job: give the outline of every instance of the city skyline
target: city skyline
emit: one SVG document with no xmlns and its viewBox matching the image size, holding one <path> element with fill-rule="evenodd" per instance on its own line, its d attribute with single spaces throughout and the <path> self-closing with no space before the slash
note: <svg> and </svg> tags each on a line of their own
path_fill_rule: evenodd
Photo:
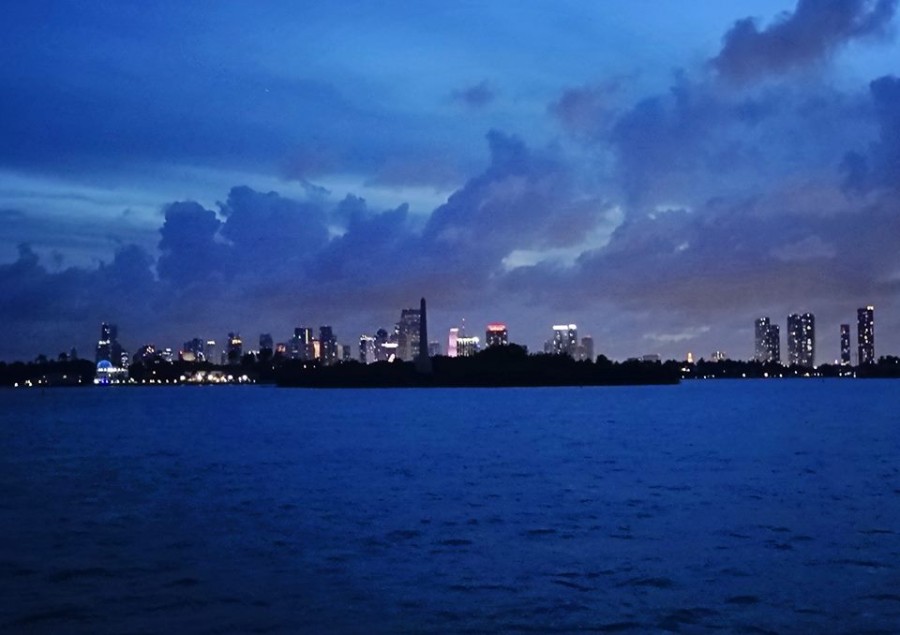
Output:
<svg viewBox="0 0 900 635">
<path fill-rule="evenodd" d="M 507 323 L 493 322 L 486 324 L 484 339 L 465 332 L 465 319 L 462 327 L 454 326 L 430 338 L 424 324 L 425 298 L 421 298 L 419 309 L 403 308 L 392 330 L 378 328 L 373 336 L 366 332 L 346 344 L 343 338 L 339 340 L 332 326 L 319 326 L 317 339 L 314 327 L 295 327 L 291 339 L 277 342 L 270 333 L 260 333 L 258 348 L 243 347 L 240 332 L 229 332 L 220 352 L 215 341 L 196 337 L 186 341 L 180 349 L 147 343 L 138 347 L 133 360 L 158 352 L 169 361 L 180 358 L 190 361 L 210 361 L 217 364 L 236 363 L 243 353 L 278 355 L 291 359 L 317 359 L 326 364 L 354 360 L 366 364 L 378 361 L 415 361 L 423 350 L 420 346 L 422 334 L 426 333 L 425 348 L 429 357 L 444 355 L 451 357 L 472 355 L 487 347 L 515 344 L 529 348 L 526 344 L 510 339 Z M 786 317 L 785 343 L 786 353 L 784 360 L 781 355 L 780 327 L 767 316 L 754 319 L 753 355 L 743 359 L 717 349 L 706 355 L 687 352 L 684 357 L 667 359 L 707 360 L 732 359 L 812 368 L 823 364 L 862 365 L 876 362 L 879 356 L 875 347 L 874 305 L 857 308 L 857 355 L 853 360 L 850 324 L 841 323 L 836 357 L 816 359 L 816 350 L 820 349 L 814 314 L 807 312 L 802 314 L 792 313 Z M 532 353 L 566 354 L 577 360 L 594 360 L 600 354 L 608 357 L 604 351 L 596 351 L 592 335 L 579 336 L 577 324 L 550 325 L 550 338 L 545 340 L 541 349 L 530 349 Z M 122 368 L 131 362 L 130 355 L 118 340 L 118 324 L 102 322 L 95 350 L 95 361 L 122 359 Z M 626 359 L 662 360 L 666 358 L 657 353 L 635 353 Z M 74 346 L 70 352 L 60 351 L 59 356 L 77 354 Z M 443 347 L 442 338 L 447 340 L 447 349 Z M 893 354 L 881 352 L 881 356 Z"/>
<path fill-rule="evenodd" d="M 14 62 L 0 69 L 0 322 L 0 359 L 16 360 L 83 347 L 96 340 L 96 325 L 107 320 L 144 340 L 175 347 L 194 337 L 271 334 L 281 342 L 298 325 L 330 326 L 349 344 L 376 325 L 395 324 L 395 310 L 427 294 L 432 333 L 469 321 L 477 337 L 491 321 L 505 320 L 512 340 L 541 351 L 549 324 L 575 323 L 612 360 L 642 355 L 753 358 L 756 319 L 767 314 L 784 330 L 784 316 L 801 310 L 815 314 L 819 361 L 838 359 L 840 325 L 854 325 L 857 307 L 878 306 L 878 352 L 900 351 L 900 92 L 895 0 L 741 0 L 646 7 L 630 1 L 515 6 L 435 3 L 332 6 L 273 2 L 263 8 L 227 2 L 205 7 L 162 0 L 152 7 L 62 0 L 49 6 L 13 1 L 0 28 L 0 53 Z"/>
</svg>

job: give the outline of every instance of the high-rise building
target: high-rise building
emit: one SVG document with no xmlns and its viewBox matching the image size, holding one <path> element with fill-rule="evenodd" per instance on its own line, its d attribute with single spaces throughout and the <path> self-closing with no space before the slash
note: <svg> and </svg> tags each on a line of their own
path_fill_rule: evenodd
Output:
<svg viewBox="0 0 900 635">
<path fill-rule="evenodd" d="M 508 336 L 508 332 L 506 324 L 500 323 L 492 323 L 487 325 L 485 336 L 485 347 L 501 346 L 505 346 L 509 344 Z"/>
<path fill-rule="evenodd" d="M 576 358 L 580 361 L 594 361 L 594 344 L 592 336 L 586 336 L 581 338 L 581 342 L 576 351 Z"/>
<path fill-rule="evenodd" d="M 380 329 L 376 332 L 375 341 L 375 353 L 377 361 L 390 361 L 391 355 L 396 354 L 396 342 L 391 342 L 389 335 L 385 329 Z M 393 348 L 389 348 L 389 344 L 393 344 Z"/>
<path fill-rule="evenodd" d="M 566 354 L 574 358 L 576 357 L 576 351 L 578 343 L 577 330 L 577 325 L 573 324 L 566 325 L 553 325 L 553 345 L 552 352 L 555 354 Z"/>
<path fill-rule="evenodd" d="M 764 317 L 756 320 L 755 325 L 755 343 L 754 360 L 761 363 L 780 363 L 780 330 L 778 325 L 771 323 L 769 317 Z"/>
<path fill-rule="evenodd" d="M 470 357 L 475 355 L 479 351 L 480 345 L 480 339 L 475 336 L 469 337 L 465 336 L 461 336 L 456 339 L 457 355 L 459 357 Z"/>
<path fill-rule="evenodd" d="M 180 353 L 180 358 L 185 361 L 205 361 L 206 357 L 206 350 L 205 341 L 201 338 L 194 338 L 185 342 Z"/>
<path fill-rule="evenodd" d="M 840 324 L 840 364 L 845 366 L 851 364 L 851 328 L 849 324 Z"/>
<path fill-rule="evenodd" d="M 242 345 L 242 341 L 238 333 L 230 332 L 228 335 L 227 342 L 226 357 L 229 364 L 235 365 L 240 363 L 243 354 Z"/>
<path fill-rule="evenodd" d="M 210 339 L 205 342 L 205 356 L 206 360 L 214 364 L 217 363 L 216 354 L 216 347 L 217 345 L 215 340 Z"/>
<path fill-rule="evenodd" d="M 275 350 L 275 343 L 270 333 L 261 333 L 259 337 L 259 349 L 257 353 L 257 359 L 261 362 L 268 362 L 273 359 Z"/>
<path fill-rule="evenodd" d="M 764 362 L 768 361 L 768 353 L 766 343 L 767 343 L 768 331 L 770 324 L 770 320 L 767 316 L 755 320 L 755 337 L 754 360 L 758 362 Z"/>
<path fill-rule="evenodd" d="M 119 363 L 122 352 L 122 348 L 117 339 L 118 332 L 116 324 L 104 323 L 101 324 L 100 335 L 96 348 L 95 355 L 95 361 L 99 363 L 101 361 L 109 361 L 114 365 Z"/>
<path fill-rule="evenodd" d="M 396 325 L 395 331 L 397 336 L 397 356 L 404 361 L 413 361 L 419 352 L 419 344 L 421 324 L 421 313 L 420 309 L 410 309 L 401 309 L 401 316 L 399 321 Z"/>
<path fill-rule="evenodd" d="M 318 357 L 323 365 L 332 365 L 339 360 L 339 352 L 337 349 L 337 341 L 331 326 L 320 326 L 319 331 L 320 335 L 319 340 L 319 353 Z"/>
<path fill-rule="evenodd" d="M 448 343 L 448 357 L 454 358 L 458 356 L 458 348 L 459 328 L 455 327 L 449 330 Z"/>
<path fill-rule="evenodd" d="M 874 307 L 870 305 L 866 307 L 858 309 L 858 365 L 874 364 L 876 360 L 875 356 L 874 337 Z"/>
<path fill-rule="evenodd" d="M 810 368 L 815 366 L 815 317 L 809 312 L 802 314 L 790 314 L 787 319 L 788 364 Z"/>
<path fill-rule="evenodd" d="M 359 362 L 363 364 L 371 364 L 377 361 L 376 352 L 376 338 L 368 335 L 364 334 L 360 336 L 359 345 Z"/>
<path fill-rule="evenodd" d="M 779 364 L 781 363 L 780 345 L 780 327 L 776 324 L 771 324 L 768 330 L 766 342 L 767 355 L 766 362 L 770 363 Z"/>
<path fill-rule="evenodd" d="M 290 342 L 290 355 L 291 359 L 309 360 L 314 358 L 313 343 L 313 332 L 312 328 L 306 327 L 296 327 Z"/>
<path fill-rule="evenodd" d="M 430 357 L 437 357 L 442 355 L 442 349 L 440 341 L 430 341 L 428 344 L 428 351 Z"/>
<path fill-rule="evenodd" d="M 139 348 L 133 357 L 133 362 L 136 364 L 150 364 L 158 355 L 156 348 L 153 344 L 146 344 Z"/>
<path fill-rule="evenodd" d="M 415 361 L 417 373 L 430 374 L 433 370 L 431 359 L 429 353 L 427 323 L 427 310 L 425 297 L 420 299 L 419 322 L 419 329 L 417 347 L 415 353 Z"/>
</svg>

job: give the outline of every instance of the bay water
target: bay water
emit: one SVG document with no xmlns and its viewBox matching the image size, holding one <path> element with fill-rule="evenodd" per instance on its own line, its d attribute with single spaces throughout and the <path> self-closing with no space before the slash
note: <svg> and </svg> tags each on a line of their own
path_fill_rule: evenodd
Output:
<svg viewBox="0 0 900 635">
<path fill-rule="evenodd" d="M 900 381 L 808 380 L 691 381 L 678 386 L 503 389 L 294 390 L 260 386 L 0 390 L 0 631 L 12 633 L 226 633 L 815 632 L 884 633 L 900 631 Z"/>
</svg>

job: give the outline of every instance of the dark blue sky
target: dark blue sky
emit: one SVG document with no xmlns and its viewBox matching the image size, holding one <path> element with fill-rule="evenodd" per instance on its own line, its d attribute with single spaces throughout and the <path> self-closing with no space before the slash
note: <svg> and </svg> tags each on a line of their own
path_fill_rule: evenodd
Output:
<svg viewBox="0 0 900 635">
<path fill-rule="evenodd" d="M 397 320 L 400 309 L 428 296 L 435 336 L 462 322 L 478 335 L 488 321 L 507 321 L 512 339 L 538 349 L 555 322 L 575 322 L 611 358 L 647 353 L 707 356 L 714 350 L 750 357 L 753 319 L 767 314 L 783 326 L 787 313 L 811 311 L 818 317 L 819 362 L 838 355 L 838 323 L 854 321 L 857 306 L 876 305 L 876 352 L 900 354 L 900 50 L 894 0 L 546 3 L 299 3 L 7 2 L 0 30 L 0 288 L 2 296 L 2 360 L 91 347 L 101 320 L 117 322 L 126 348 L 149 342 L 174 347 L 195 336 L 218 339 L 235 329 L 252 343 L 263 330 L 284 341 L 295 326 L 332 324 L 344 344 Z"/>
</svg>

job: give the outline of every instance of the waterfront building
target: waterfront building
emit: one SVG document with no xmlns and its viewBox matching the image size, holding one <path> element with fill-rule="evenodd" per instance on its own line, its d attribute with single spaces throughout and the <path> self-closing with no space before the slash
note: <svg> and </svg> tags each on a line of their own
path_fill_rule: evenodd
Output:
<svg viewBox="0 0 900 635">
<path fill-rule="evenodd" d="M 184 343 L 179 356 L 183 361 L 195 361 L 200 362 L 206 360 L 206 350 L 205 341 L 201 338 L 194 338 L 185 342 Z"/>
<path fill-rule="evenodd" d="M 843 367 L 851 364 L 851 328 L 849 324 L 840 324 L 840 363 Z"/>
<path fill-rule="evenodd" d="M 790 314 L 787 319 L 788 364 L 810 368 L 814 367 L 815 363 L 815 317 L 809 312 L 801 314 Z"/>
<path fill-rule="evenodd" d="M 778 325 L 771 323 L 769 317 L 763 317 L 756 320 L 755 325 L 755 341 L 754 360 L 761 363 L 780 363 L 780 329 Z"/>
<path fill-rule="evenodd" d="M 567 354 L 575 359 L 578 340 L 577 333 L 577 325 L 573 324 L 566 325 L 553 325 L 552 353 L 557 354 Z"/>
<path fill-rule="evenodd" d="M 114 365 L 119 363 L 122 353 L 122 348 L 118 341 L 118 332 L 117 325 L 105 322 L 101 324 L 100 334 L 95 352 L 95 362 L 105 361 L 109 361 Z"/>
<path fill-rule="evenodd" d="M 506 324 L 500 323 L 492 323 L 487 325 L 485 336 L 485 346 L 488 347 L 509 345 L 508 332 Z"/>
<path fill-rule="evenodd" d="M 868 306 L 863 308 L 858 308 L 858 365 L 874 364 L 876 360 L 875 356 L 874 337 L 874 306 Z"/>
</svg>

